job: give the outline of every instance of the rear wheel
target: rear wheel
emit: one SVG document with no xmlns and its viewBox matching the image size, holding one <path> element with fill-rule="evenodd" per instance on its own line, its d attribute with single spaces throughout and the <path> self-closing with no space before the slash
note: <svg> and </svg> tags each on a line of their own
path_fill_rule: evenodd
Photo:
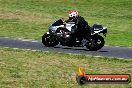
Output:
<svg viewBox="0 0 132 88">
<path fill-rule="evenodd" d="M 90 41 L 87 45 L 86 47 L 91 51 L 96 51 L 100 49 L 104 46 L 105 42 L 103 37 L 99 35 L 95 35 L 91 37 Z"/>
<path fill-rule="evenodd" d="M 58 45 L 59 42 L 58 42 L 56 37 L 50 34 L 47 34 L 47 33 L 43 35 L 42 38 L 42 42 L 45 46 L 49 47 L 53 47 L 57 45 Z"/>
</svg>

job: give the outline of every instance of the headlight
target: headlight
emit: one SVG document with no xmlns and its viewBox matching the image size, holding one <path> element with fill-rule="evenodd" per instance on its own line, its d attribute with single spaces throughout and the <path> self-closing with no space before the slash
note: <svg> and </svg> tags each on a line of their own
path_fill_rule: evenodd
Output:
<svg viewBox="0 0 132 88">
<path fill-rule="evenodd" d="M 103 27 L 103 29 L 107 29 L 107 27 Z"/>
<path fill-rule="evenodd" d="M 57 27 L 55 26 L 50 26 L 49 28 L 49 32 L 55 33 L 57 29 Z"/>
</svg>

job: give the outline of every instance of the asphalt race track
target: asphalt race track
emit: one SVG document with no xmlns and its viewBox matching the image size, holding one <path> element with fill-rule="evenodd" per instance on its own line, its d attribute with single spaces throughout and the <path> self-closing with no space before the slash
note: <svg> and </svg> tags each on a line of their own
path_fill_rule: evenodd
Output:
<svg viewBox="0 0 132 88">
<path fill-rule="evenodd" d="M 0 37 L 0 47 L 18 48 L 23 49 L 38 50 L 48 51 L 53 52 L 62 52 L 66 53 L 79 54 L 88 55 L 99 56 L 112 57 L 123 58 L 132 59 L 132 48 L 120 47 L 109 46 L 105 46 L 101 49 L 97 51 L 91 51 L 87 50 L 84 46 L 84 48 L 80 47 L 71 47 L 61 46 L 59 45 L 55 47 L 46 47 L 40 42 L 42 41 L 38 41 L 24 40 L 16 39 L 6 38 Z"/>
</svg>

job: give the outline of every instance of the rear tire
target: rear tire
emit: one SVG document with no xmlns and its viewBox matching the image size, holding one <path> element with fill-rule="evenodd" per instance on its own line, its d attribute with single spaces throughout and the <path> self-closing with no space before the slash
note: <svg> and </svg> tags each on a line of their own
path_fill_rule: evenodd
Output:
<svg viewBox="0 0 132 88">
<path fill-rule="evenodd" d="M 53 47 L 59 44 L 59 42 L 58 42 L 56 37 L 50 34 L 47 34 L 47 33 L 43 35 L 42 38 L 42 42 L 45 46 L 49 47 Z"/>
<path fill-rule="evenodd" d="M 105 42 L 103 37 L 99 35 L 95 35 L 91 37 L 90 41 L 87 45 L 86 47 L 91 51 L 96 51 L 100 49 L 104 46 Z"/>
</svg>

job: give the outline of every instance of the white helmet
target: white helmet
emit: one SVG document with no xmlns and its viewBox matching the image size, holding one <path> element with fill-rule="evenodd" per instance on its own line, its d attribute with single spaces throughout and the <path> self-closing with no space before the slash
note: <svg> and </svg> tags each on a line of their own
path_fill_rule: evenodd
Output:
<svg viewBox="0 0 132 88">
<path fill-rule="evenodd" d="M 78 16 L 78 12 L 75 10 L 71 10 L 73 11 L 69 12 L 69 18 L 76 18 Z"/>
</svg>

